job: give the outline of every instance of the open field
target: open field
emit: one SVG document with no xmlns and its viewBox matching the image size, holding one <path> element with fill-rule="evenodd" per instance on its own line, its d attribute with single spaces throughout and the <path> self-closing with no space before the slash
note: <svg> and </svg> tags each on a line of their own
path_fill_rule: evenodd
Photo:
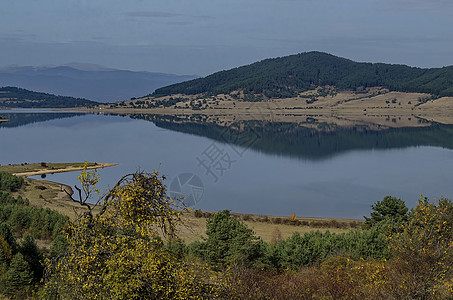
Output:
<svg viewBox="0 0 453 300">
<path fill-rule="evenodd" d="M 35 163 L 27 164 L 29 163 L 6 165 L 0 167 L 0 171 L 8 172 L 18 176 L 30 176 L 55 173 L 68 172 L 83 170 L 84 166 L 84 163 L 46 163 Z M 100 163 L 88 163 L 87 169 L 95 169 L 115 166 L 118 164 Z"/>
<path fill-rule="evenodd" d="M 328 230 L 332 233 L 343 233 L 347 232 L 353 228 L 360 228 L 363 220 L 324 218 L 297 217 L 295 222 L 291 222 L 289 216 L 284 217 L 272 216 L 265 216 L 237 214 L 232 214 L 237 218 L 243 222 L 254 231 L 256 235 L 260 237 L 267 242 L 275 242 L 276 239 L 285 239 L 289 237 L 295 232 L 304 233 L 317 230 L 324 232 Z M 200 240 L 205 237 L 206 223 L 206 216 L 201 216 L 197 217 L 195 213 L 185 213 L 183 217 L 184 225 L 179 227 L 179 235 L 184 241 L 189 242 Z M 211 213 L 204 213 L 208 215 Z"/>
</svg>

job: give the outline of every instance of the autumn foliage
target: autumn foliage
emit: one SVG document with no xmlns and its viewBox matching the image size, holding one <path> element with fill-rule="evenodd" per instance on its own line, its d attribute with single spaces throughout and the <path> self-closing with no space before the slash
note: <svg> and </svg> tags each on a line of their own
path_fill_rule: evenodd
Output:
<svg viewBox="0 0 453 300">
<path fill-rule="evenodd" d="M 411 212 L 399 198 L 387 197 L 372 206 L 373 211 L 366 221 L 366 228 L 353 230 L 345 234 L 313 232 L 302 235 L 296 234 L 285 240 L 277 239 L 272 243 L 265 243 L 227 210 L 212 214 L 207 221 L 206 238 L 187 246 L 176 237 L 184 208 L 166 196 L 166 189 L 158 173 L 136 173 L 125 176 L 101 198 L 100 205 L 95 207 L 86 201 L 97 192 L 94 186 L 98 180 L 96 173 L 84 171 L 81 176 L 82 186 L 78 201 L 88 209 L 65 229 L 68 248 L 59 255 L 47 260 L 45 287 L 41 297 L 48 299 L 444 299 L 453 298 L 453 202 L 443 199 L 433 203 L 422 197 Z"/>
<path fill-rule="evenodd" d="M 164 247 L 161 240 L 156 237 L 159 231 L 170 239 L 174 235 L 181 211 L 177 211 L 171 199 L 167 198 L 165 189 L 157 172 L 149 174 L 145 173 L 137 173 L 125 176 L 118 183 L 105 197 L 99 213 L 89 210 L 66 229 L 69 247 L 65 254 L 53 260 L 48 260 L 47 279 L 44 293 L 46 298 L 69 299 L 183 299 L 201 297 L 218 298 L 225 291 L 227 278 L 221 274 L 210 270 L 205 264 L 181 259 Z M 86 174 L 81 176 L 83 180 L 91 180 L 95 174 Z"/>
</svg>

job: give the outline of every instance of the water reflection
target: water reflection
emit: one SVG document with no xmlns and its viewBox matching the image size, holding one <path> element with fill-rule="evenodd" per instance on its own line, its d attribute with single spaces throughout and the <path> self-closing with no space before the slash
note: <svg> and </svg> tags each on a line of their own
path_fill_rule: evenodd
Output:
<svg viewBox="0 0 453 300">
<path fill-rule="evenodd" d="M 87 114 L 83 115 L 50 113 L 16 123 L 26 126 L 0 128 L 0 164 L 31 162 L 81 162 L 85 161 L 119 163 L 116 167 L 99 170 L 104 185 L 101 190 L 113 185 L 125 174 L 141 170 L 151 171 L 156 168 L 168 178 L 167 185 L 182 174 L 190 173 L 198 176 L 204 185 L 203 198 L 195 204 L 195 208 L 210 211 L 228 209 L 234 212 L 285 215 L 358 218 L 369 214 L 371 204 L 388 195 L 400 197 L 412 208 L 421 193 L 430 198 L 453 197 L 453 188 L 449 181 L 453 176 L 453 150 L 452 127 L 438 124 L 419 128 L 381 128 L 366 126 L 345 127 L 313 122 L 312 127 L 290 122 L 245 121 L 209 123 L 201 115 L 182 118 L 132 114 L 133 118 Z M 232 166 L 216 181 L 202 168 L 197 160 L 214 143 L 222 150 L 231 154 Z M 77 182 L 78 172 L 70 173 L 48 174 L 46 179 L 74 186 Z M 233 152 L 233 146 L 237 146 L 237 153 Z"/>
<path fill-rule="evenodd" d="M 253 149 L 268 154 L 281 155 L 306 159 L 321 159 L 330 157 L 335 154 L 355 150 L 385 149 L 402 148 L 417 146 L 432 146 L 453 149 L 453 125 L 446 125 L 434 123 L 429 126 L 401 128 L 382 128 L 375 126 L 362 125 L 343 127 L 334 124 L 316 123 L 309 127 L 297 123 L 285 122 L 274 122 L 254 120 L 246 121 L 236 121 L 232 123 L 219 125 L 214 123 L 207 123 L 203 117 L 199 115 L 182 117 L 141 114 L 131 114 L 131 118 L 152 121 L 159 127 L 176 131 L 210 138 L 217 141 L 241 146 L 246 141 L 255 141 L 246 145 Z"/>
<path fill-rule="evenodd" d="M 4 120 L 0 122 L 0 127 L 10 128 L 24 126 L 30 124 L 48 121 L 50 120 L 59 119 L 69 118 L 83 115 L 84 113 L 59 112 L 45 111 L 30 111 L 25 110 L 21 111 L 0 111 L 0 120 Z"/>
</svg>

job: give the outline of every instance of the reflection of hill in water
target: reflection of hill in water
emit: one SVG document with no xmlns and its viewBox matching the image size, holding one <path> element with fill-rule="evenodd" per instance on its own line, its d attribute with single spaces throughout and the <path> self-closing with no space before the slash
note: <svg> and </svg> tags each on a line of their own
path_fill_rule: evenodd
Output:
<svg viewBox="0 0 453 300">
<path fill-rule="evenodd" d="M 30 113 L 1 113 L 0 118 L 3 117 L 9 121 L 4 122 L 0 122 L 0 127 L 6 127 L 10 128 L 23 126 L 29 124 L 42 122 L 57 119 L 69 118 L 77 116 L 83 115 L 83 113 L 61 113 L 39 112 L 34 112 Z"/>
<path fill-rule="evenodd" d="M 182 120 L 175 117 L 167 116 L 143 115 L 132 115 L 132 118 L 151 120 L 159 127 L 186 133 L 207 137 L 222 142 L 226 142 L 245 146 L 265 153 L 312 159 L 322 159 L 344 151 L 364 149 L 378 149 L 401 148 L 413 146 L 436 146 L 453 149 L 453 126 L 438 124 L 426 127 L 409 128 L 371 129 L 365 126 L 358 126 L 351 128 L 332 127 L 325 124 L 319 124 L 321 129 L 302 127 L 295 123 L 275 123 L 260 121 L 240 121 L 229 126 L 228 128 L 195 120 Z"/>
</svg>

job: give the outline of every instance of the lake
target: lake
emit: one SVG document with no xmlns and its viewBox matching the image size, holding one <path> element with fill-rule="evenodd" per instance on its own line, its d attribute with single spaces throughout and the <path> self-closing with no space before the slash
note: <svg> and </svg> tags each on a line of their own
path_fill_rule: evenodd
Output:
<svg viewBox="0 0 453 300">
<path fill-rule="evenodd" d="M 280 124 L 256 121 L 225 127 L 208 124 L 193 119 L 180 120 L 170 117 L 140 115 L 122 116 L 34 111 L 0 111 L 10 121 L 0 125 L 0 164 L 32 162 L 95 162 L 118 163 L 116 167 L 99 170 L 102 180 L 101 188 L 105 190 L 125 174 L 141 170 L 150 172 L 156 169 L 167 178 L 166 183 L 173 197 L 184 195 L 188 204 L 204 211 L 230 210 L 234 212 L 287 216 L 294 212 L 297 216 L 319 217 L 360 218 L 370 213 L 370 206 L 387 195 L 402 198 L 409 207 L 414 207 L 421 194 L 432 199 L 453 198 L 453 128 L 444 124 L 422 128 L 406 128 L 377 131 L 362 127 L 321 131 L 286 123 Z M 77 184 L 77 172 L 48 175 L 46 179 L 72 185 Z"/>
</svg>

